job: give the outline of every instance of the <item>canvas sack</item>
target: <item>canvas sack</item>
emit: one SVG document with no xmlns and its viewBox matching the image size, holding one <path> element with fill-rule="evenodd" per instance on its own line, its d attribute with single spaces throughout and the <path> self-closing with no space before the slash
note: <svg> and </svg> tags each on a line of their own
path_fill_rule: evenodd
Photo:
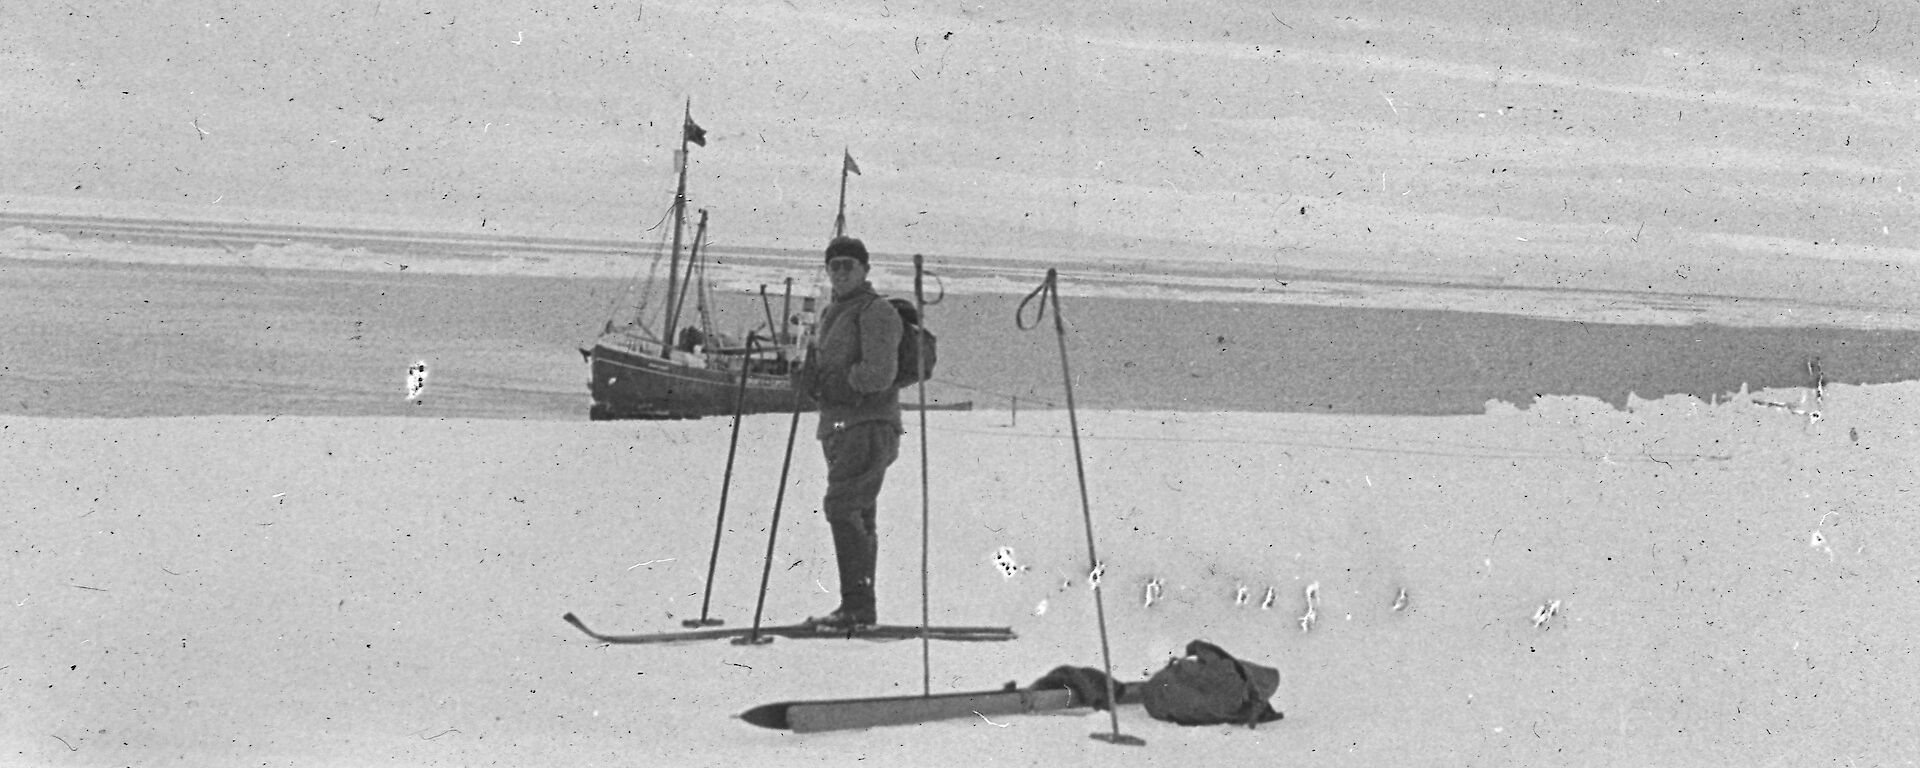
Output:
<svg viewBox="0 0 1920 768">
<path fill-rule="evenodd" d="M 1146 710 L 1154 718 L 1184 725 L 1234 723 L 1253 727 L 1260 723 L 1282 719 L 1282 714 L 1272 708 L 1269 700 L 1277 691 L 1281 677 L 1277 669 L 1236 659 L 1222 648 L 1200 640 L 1195 640 L 1186 645 L 1186 657 L 1172 660 L 1143 684 L 1142 697 Z"/>
</svg>

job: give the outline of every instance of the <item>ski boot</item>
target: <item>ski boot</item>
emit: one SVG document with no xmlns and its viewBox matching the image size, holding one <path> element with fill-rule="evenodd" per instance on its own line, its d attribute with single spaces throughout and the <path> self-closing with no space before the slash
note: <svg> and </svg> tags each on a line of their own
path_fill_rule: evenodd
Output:
<svg viewBox="0 0 1920 768">
<path fill-rule="evenodd" d="M 823 617 L 809 617 L 803 624 L 822 633 L 844 632 L 850 634 L 861 630 L 870 628 L 877 624 L 876 612 L 871 609 L 863 610 L 841 607 Z"/>
</svg>

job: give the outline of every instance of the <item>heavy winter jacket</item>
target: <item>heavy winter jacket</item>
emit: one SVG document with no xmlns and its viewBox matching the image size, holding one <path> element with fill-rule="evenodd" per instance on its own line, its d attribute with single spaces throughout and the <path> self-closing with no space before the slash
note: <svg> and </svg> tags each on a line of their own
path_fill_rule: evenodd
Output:
<svg viewBox="0 0 1920 768">
<path fill-rule="evenodd" d="M 836 296 L 821 315 L 808 376 L 809 391 L 821 408 L 817 436 L 822 439 L 842 428 L 867 421 L 885 421 L 900 429 L 901 413 L 897 389 L 893 385 L 898 366 L 898 348 L 904 328 L 897 310 L 875 292 L 869 283 L 864 283 L 847 296 Z"/>
</svg>

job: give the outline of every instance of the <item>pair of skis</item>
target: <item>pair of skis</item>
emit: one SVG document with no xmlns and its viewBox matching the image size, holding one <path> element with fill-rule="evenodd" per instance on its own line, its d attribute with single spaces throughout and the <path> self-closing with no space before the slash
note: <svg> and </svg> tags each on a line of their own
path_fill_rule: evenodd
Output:
<svg viewBox="0 0 1920 768">
<path fill-rule="evenodd" d="M 989 718 L 1025 714 L 1067 713 L 1089 707 L 1089 702 L 1065 688 L 1020 688 L 1011 683 L 999 690 L 922 695 L 779 702 L 757 706 L 738 715 L 742 721 L 765 728 L 805 733 L 911 724 L 969 717 Z M 831 629 L 811 624 L 772 625 L 756 628 L 707 628 L 636 634 L 607 634 L 593 630 L 571 612 L 562 618 L 590 638 L 608 644 L 667 644 L 727 639 L 743 644 L 769 641 L 774 638 L 805 639 L 813 638 L 894 641 L 926 637 L 935 640 L 969 642 L 1010 641 L 1017 637 L 1009 628 L 981 626 L 922 627 L 890 625 L 864 626 L 853 630 Z M 1120 704 L 1137 703 L 1140 685 L 1118 686 Z"/>
<path fill-rule="evenodd" d="M 757 706 L 739 715 L 740 720 L 760 727 L 804 733 L 912 724 L 941 720 L 974 717 L 986 719 L 1008 715 L 1069 714 L 1089 707 L 1090 703 L 1067 688 L 1019 688 L 1010 682 L 1002 690 L 927 695 L 782 702 Z M 1138 703 L 1143 686 L 1127 685 L 1120 688 L 1120 704 Z"/>
<path fill-rule="evenodd" d="M 590 629 L 574 613 L 566 613 L 563 620 L 593 639 L 607 644 L 663 644 L 728 639 L 740 644 L 760 644 L 776 638 L 801 639 L 858 639 L 874 641 L 890 641 L 916 639 L 924 637 L 935 640 L 969 642 L 1011 641 L 1017 637 L 1010 628 L 985 626 L 936 626 L 923 629 L 917 626 L 883 625 L 864 625 L 854 628 L 841 628 L 808 623 L 731 628 L 699 628 L 677 631 L 630 634 L 606 634 Z"/>
</svg>

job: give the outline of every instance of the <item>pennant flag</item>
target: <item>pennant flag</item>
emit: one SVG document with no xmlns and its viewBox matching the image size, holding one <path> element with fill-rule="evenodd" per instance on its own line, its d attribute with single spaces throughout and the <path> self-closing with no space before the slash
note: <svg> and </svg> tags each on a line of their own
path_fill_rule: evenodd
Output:
<svg viewBox="0 0 1920 768">
<path fill-rule="evenodd" d="M 857 175 L 861 175 L 860 169 L 851 156 L 849 152 L 843 151 L 844 157 L 844 171 Z"/>
<path fill-rule="evenodd" d="M 684 137 L 687 142 L 704 147 L 706 145 L 705 134 L 705 130 L 692 121 L 689 115 L 685 120 L 684 131 Z"/>
</svg>

